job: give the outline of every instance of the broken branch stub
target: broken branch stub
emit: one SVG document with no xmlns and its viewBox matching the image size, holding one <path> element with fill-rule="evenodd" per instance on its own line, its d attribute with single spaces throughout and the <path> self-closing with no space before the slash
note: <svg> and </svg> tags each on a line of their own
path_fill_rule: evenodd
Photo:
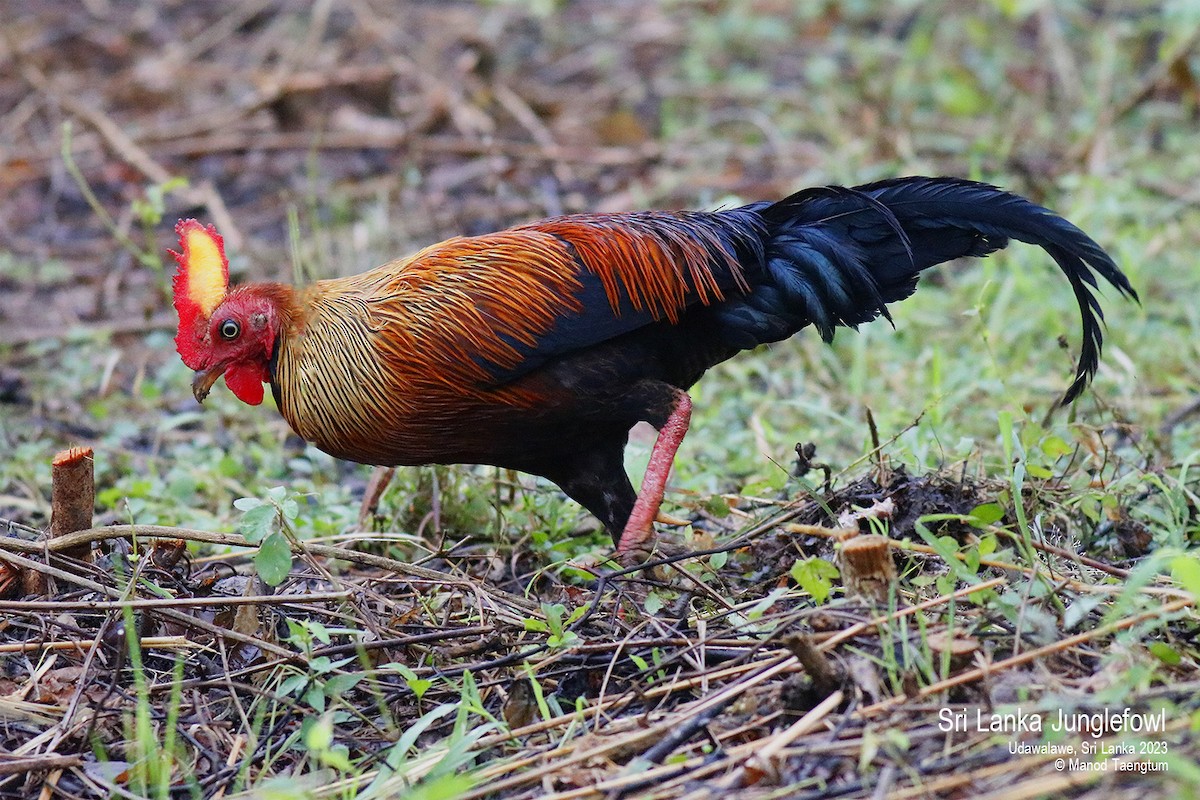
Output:
<svg viewBox="0 0 1200 800">
<path fill-rule="evenodd" d="M 890 539 L 878 534 L 865 534 L 847 539 L 842 545 L 839 555 L 839 559 L 844 587 L 849 595 L 856 595 L 873 602 L 886 603 L 890 591 L 897 580 L 897 574 L 890 550 Z"/>
<path fill-rule="evenodd" d="M 77 531 L 90 529 L 92 525 L 95 497 L 93 449 L 85 447 L 73 447 L 56 454 L 52 462 L 52 487 L 50 531 L 50 538 L 57 538 Z M 84 544 L 62 551 L 63 555 L 83 561 L 91 561 L 91 543 Z"/>
</svg>

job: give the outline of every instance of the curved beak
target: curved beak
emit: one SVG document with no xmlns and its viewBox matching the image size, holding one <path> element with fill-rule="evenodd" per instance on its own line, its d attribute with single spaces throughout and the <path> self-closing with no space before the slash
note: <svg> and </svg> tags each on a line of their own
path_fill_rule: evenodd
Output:
<svg viewBox="0 0 1200 800">
<path fill-rule="evenodd" d="M 202 404 L 210 392 L 212 387 L 224 372 L 223 367 L 218 366 L 196 371 L 192 384 L 193 392 L 195 399 Z"/>
</svg>

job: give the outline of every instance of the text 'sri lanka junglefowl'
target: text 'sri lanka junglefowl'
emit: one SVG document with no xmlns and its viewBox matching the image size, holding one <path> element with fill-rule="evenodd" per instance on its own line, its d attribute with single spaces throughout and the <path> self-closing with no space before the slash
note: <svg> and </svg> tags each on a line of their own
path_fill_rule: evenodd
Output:
<svg viewBox="0 0 1200 800">
<path fill-rule="evenodd" d="M 1063 402 L 1077 398 L 1097 370 L 1102 343 L 1102 312 L 1093 291 L 1098 273 L 1127 297 L 1137 298 L 1127 279 L 1101 247 L 1073 224 L 1028 200 L 988 185 L 959 179 L 911 177 L 852 187 L 811 188 L 781 200 L 714 212 L 650 212 L 557 217 L 478 237 L 454 238 L 359 275 L 315 282 L 305 289 L 269 282 L 230 287 L 221 236 L 194 220 L 180 221 L 174 301 L 179 317 L 177 349 L 194 374 L 193 393 L 202 402 L 220 375 L 239 400 L 258 405 L 269 383 L 281 413 L 299 435 L 335 457 L 373 465 L 486 464 L 544 476 L 598 517 L 612 534 L 620 557 L 636 559 L 648 549 L 672 460 L 689 426 L 691 403 L 686 391 L 706 370 L 744 350 L 787 338 L 810 324 L 828 342 L 838 326 L 853 327 L 889 313 L 887 305 L 913 294 L 921 271 L 951 259 L 992 254 L 1014 239 L 1043 247 L 1066 275 L 1081 310 L 1083 337 L 1076 373 Z M 629 429 L 642 420 L 659 430 L 640 492 L 635 492 L 623 466 Z"/>
</svg>

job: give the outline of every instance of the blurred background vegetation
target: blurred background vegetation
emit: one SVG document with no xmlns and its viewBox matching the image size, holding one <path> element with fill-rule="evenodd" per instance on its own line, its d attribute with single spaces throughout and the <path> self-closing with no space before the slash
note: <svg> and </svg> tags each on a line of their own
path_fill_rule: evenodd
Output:
<svg viewBox="0 0 1200 800">
<path fill-rule="evenodd" d="M 891 458 L 920 471 L 947 466 L 989 474 L 1002 467 L 1000 418 L 1011 418 L 1031 453 L 1049 435 L 1089 446 L 1101 470 L 1105 441 L 1147 468 L 1186 461 L 1197 451 L 1197 420 L 1189 412 L 1200 381 L 1200 187 L 1200 6 L 1192 2 L 997 0 L 892 3 L 770 0 L 514 2 L 271 1 L 210 3 L 8 0 L 0 50 L 0 517 L 34 525 L 46 522 L 49 456 L 63 445 L 95 446 L 101 520 L 227 528 L 237 524 L 233 500 L 282 484 L 309 499 L 298 525 L 304 535 L 338 534 L 353 524 L 368 468 L 336 462 L 296 439 L 271 409 L 243 407 L 220 387 L 202 410 L 192 400 L 187 372 L 173 351 L 167 249 L 176 217 L 195 216 L 219 225 L 230 247 L 235 278 L 300 279 L 356 272 L 452 235 L 480 233 L 541 216 L 582 211 L 711 207 L 780 196 L 813 184 L 854 184 L 903 174 L 948 174 L 986 180 L 1029 196 L 1074 220 L 1112 253 L 1142 295 L 1141 308 L 1108 299 L 1109 340 L 1094 390 L 1071 411 L 1047 415 L 1069 378 L 1080 335 L 1072 293 L 1044 253 L 1017 244 L 998 258 L 942 268 L 886 322 L 840 333 L 831 348 L 809 334 L 719 367 L 696 390 L 697 418 L 677 462 L 674 484 L 694 492 L 787 493 L 796 441 L 816 442 L 820 459 L 852 474 L 871 445 L 865 412 L 871 411 Z M 427 536 L 436 491 L 440 533 L 529 536 L 550 551 L 584 516 L 550 489 L 485 469 L 406 469 L 381 508 L 381 528 Z"/>
</svg>

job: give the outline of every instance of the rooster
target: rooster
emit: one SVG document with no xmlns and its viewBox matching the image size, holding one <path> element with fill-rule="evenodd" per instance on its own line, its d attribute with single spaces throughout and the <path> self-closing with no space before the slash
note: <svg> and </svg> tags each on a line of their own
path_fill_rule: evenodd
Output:
<svg viewBox="0 0 1200 800">
<path fill-rule="evenodd" d="M 305 288 L 262 282 L 230 288 L 222 239 L 214 228 L 186 219 L 175 226 L 181 243 L 173 289 L 179 324 L 176 345 L 183 362 L 194 371 L 193 393 L 201 403 L 219 378 L 244 403 L 259 405 L 269 384 L 280 412 L 298 435 L 335 457 L 380 466 L 463 463 L 494 465 L 548 478 L 607 527 L 623 561 L 644 557 L 654 540 L 653 528 L 676 451 L 688 429 L 692 404 L 686 391 L 711 367 L 745 350 L 785 339 L 811 324 L 827 342 L 838 327 L 853 327 L 888 314 L 888 305 L 912 295 L 922 270 L 956 258 L 987 256 L 1014 239 L 1042 247 L 1065 273 L 1081 311 L 1083 339 L 1077 369 L 1062 402 L 1075 400 L 1096 372 L 1102 344 L 1102 311 L 1094 292 L 1098 275 L 1136 301 L 1130 282 L 1103 249 L 1076 226 L 1041 206 L 990 185 L 953 178 L 908 177 L 859 186 L 810 188 L 780 200 L 713 212 L 652 212 L 561 216 L 477 237 L 453 238 L 359 275 L 316 282 Z M 659 430 L 639 493 L 625 473 L 623 456 L 631 426 L 644 421 Z"/>
</svg>

